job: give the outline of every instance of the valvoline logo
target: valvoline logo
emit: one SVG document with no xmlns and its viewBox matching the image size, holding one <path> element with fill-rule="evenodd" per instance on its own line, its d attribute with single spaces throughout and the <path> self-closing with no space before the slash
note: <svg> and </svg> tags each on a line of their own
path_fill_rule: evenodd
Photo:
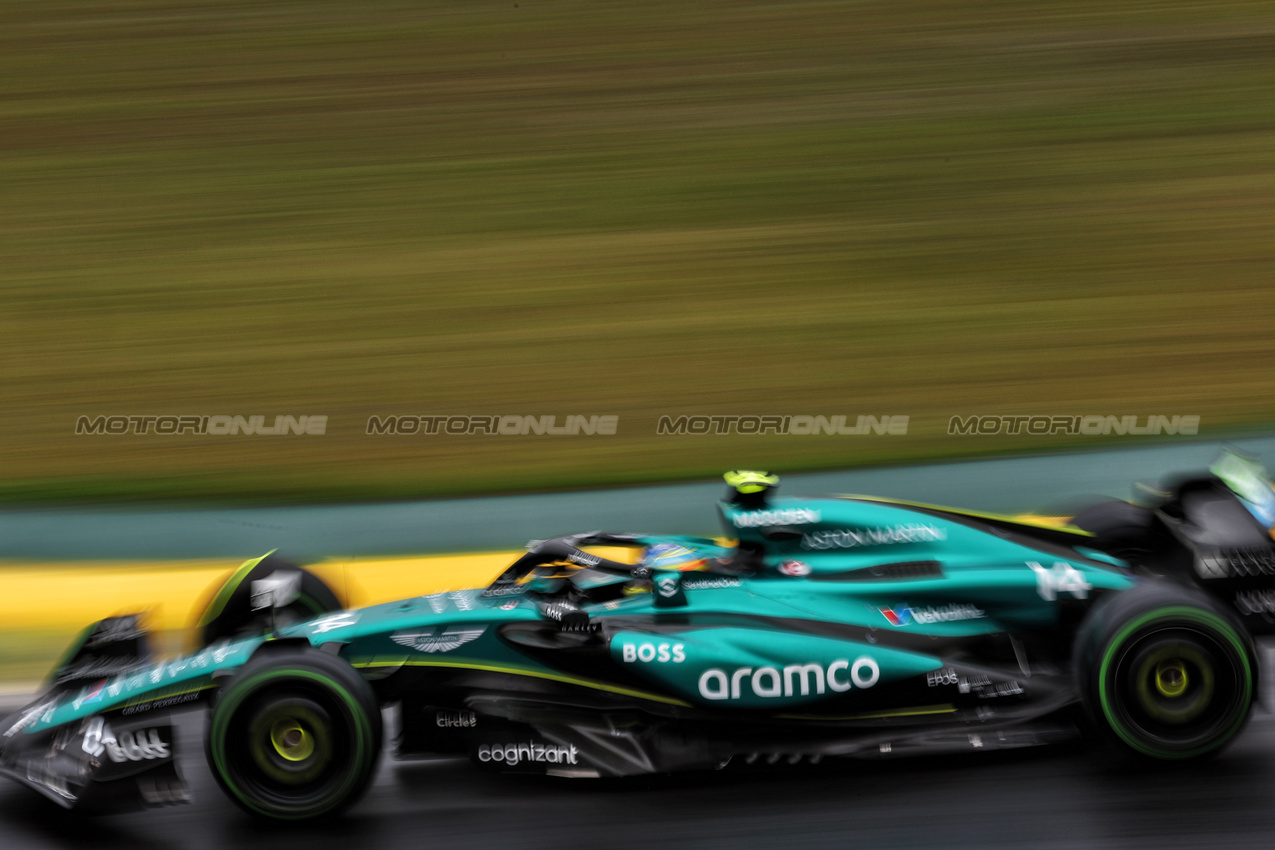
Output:
<svg viewBox="0 0 1275 850">
<path fill-rule="evenodd" d="M 907 607 L 899 607 L 897 610 L 893 608 L 878 608 L 879 611 L 892 626 L 902 626 L 906 625 L 911 621 L 912 615 L 911 609 Z"/>
<path fill-rule="evenodd" d="M 102 700 L 104 687 L 108 680 L 103 679 L 94 686 L 83 691 L 79 697 L 73 702 L 73 706 L 77 711 L 82 705 L 98 702 Z"/>
<path fill-rule="evenodd" d="M 986 617 L 985 611 L 970 603 L 949 603 L 941 605 L 913 607 L 907 604 L 891 607 L 878 608 L 879 611 L 892 626 L 899 627 L 914 623 L 918 625 L 928 625 L 982 619 Z"/>
</svg>

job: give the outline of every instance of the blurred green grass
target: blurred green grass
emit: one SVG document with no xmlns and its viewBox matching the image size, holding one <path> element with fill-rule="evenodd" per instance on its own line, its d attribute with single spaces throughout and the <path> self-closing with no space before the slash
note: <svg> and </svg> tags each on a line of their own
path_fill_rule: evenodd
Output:
<svg viewBox="0 0 1275 850">
<path fill-rule="evenodd" d="M 77 633 L 54 630 L 39 631 L 3 629 L 0 633 L 0 683 L 37 683 L 43 681 L 74 639 Z"/>
<path fill-rule="evenodd" d="M 31 686 L 32 693 L 37 683 L 43 682 L 80 634 L 80 629 L 64 629 L 52 627 L 41 629 L 14 629 L 0 626 L 0 704 L 3 704 L 6 690 L 26 691 L 26 686 Z M 186 635 L 176 632 L 151 633 L 150 644 L 156 658 L 174 657 L 189 649 L 184 642 Z"/>
<path fill-rule="evenodd" d="M 1063 2 L 614 3 L 610 2 L 287 2 L 190 4 L 104 1 L 0 5 L 0 497 L 11 501 L 121 498 L 332 499 L 454 494 L 661 481 L 753 465 L 789 470 L 1097 444 L 1093 439 L 947 437 L 951 414 L 1200 414 L 1202 435 L 1275 419 L 1271 289 L 1275 194 L 1275 8 L 1271 3 Z M 910 414 L 908 437 L 656 437 L 660 414 Z M 74 437 L 79 414 L 329 414 L 325 437 Z M 366 417 L 398 413 L 620 415 L 618 437 L 369 437 Z"/>
</svg>

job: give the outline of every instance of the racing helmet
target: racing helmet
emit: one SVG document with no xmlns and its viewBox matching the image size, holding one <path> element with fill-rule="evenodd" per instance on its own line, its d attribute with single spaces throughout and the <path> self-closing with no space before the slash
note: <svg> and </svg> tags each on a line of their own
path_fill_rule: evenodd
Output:
<svg viewBox="0 0 1275 850">
<path fill-rule="evenodd" d="M 659 543 L 646 548 L 640 556 L 639 565 L 653 570 L 678 571 L 699 571 L 707 569 L 707 561 L 700 553 L 679 544 L 671 543 Z"/>
<path fill-rule="evenodd" d="M 763 507 L 768 500 L 769 492 L 779 486 L 779 476 L 768 472 L 752 470 L 733 470 L 725 473 L 723 477 L 728 486 L 725 502 L 739 507 L 753 509 Z"/>
</svg>

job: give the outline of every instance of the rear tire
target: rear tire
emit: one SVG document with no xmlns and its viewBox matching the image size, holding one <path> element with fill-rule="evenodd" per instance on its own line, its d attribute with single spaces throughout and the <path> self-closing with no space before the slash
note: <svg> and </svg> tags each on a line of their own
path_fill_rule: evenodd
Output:
<svg viewBox="0 0 1275 850">
<path fill-rule="evenodd" d="M 1076 673 L 1087 720 L 1106 748 L 1138 761 L 1193 761 L 1208 758 L 1221 751 L 1237 736 L 1247 720 L 1256 691 L 1257 663 L 1251 639 L 1232 615 L 1201 592 L 1175 585 L 1146 584 L 1107 599 L 1093 610 L 1081 628 L 1076 647 Z"/>
<path fill-rule="evenodd" d="M 360 799 L 374 775 L 381 754 L 382 730 L 380 708 L 368 683 L 344 661 L 313 649 L 266 655 L 248 663 L 220 695 L 210 717 L 206 742 L 207 761 L 220 787 L 235 803 L 254 815 L 281 820 L 301 820 L 334 815 Z"/>
</svg>

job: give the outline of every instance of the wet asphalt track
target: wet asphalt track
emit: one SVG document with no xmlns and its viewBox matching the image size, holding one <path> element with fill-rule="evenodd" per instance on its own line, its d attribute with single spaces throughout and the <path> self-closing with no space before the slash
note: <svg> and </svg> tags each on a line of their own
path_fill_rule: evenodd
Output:
<svg viewBox="0 0 1275 850">
<path fill-rule="evenodd" d="M 186 715 L 179 739 L 184 771 L 194 797 L 192 805 L 107 817 L 76 817 L 15 784 L 0 784 L 0 848 L 193 848 L 470 848 L 706 848 L 806 850 L 810 848 L 1139 848 L 1271 848 L 1275 840 L 1275 718 L 1262 711 L 1228 752 L 1204 766 L 1137 775 L 1112 772 L 1076 746 L 877 762 L 843 762 L 803 768 L 763 768 L 608 784 L 595 781 L 505 777 L 482 772 L 464 760 L 397 762 L 387 758 L 369 795 L 339 822 L 318 826 L 262 824 L 239 812 L 215 787 L 201 754 L 202 714 Z"/>
</svg>

